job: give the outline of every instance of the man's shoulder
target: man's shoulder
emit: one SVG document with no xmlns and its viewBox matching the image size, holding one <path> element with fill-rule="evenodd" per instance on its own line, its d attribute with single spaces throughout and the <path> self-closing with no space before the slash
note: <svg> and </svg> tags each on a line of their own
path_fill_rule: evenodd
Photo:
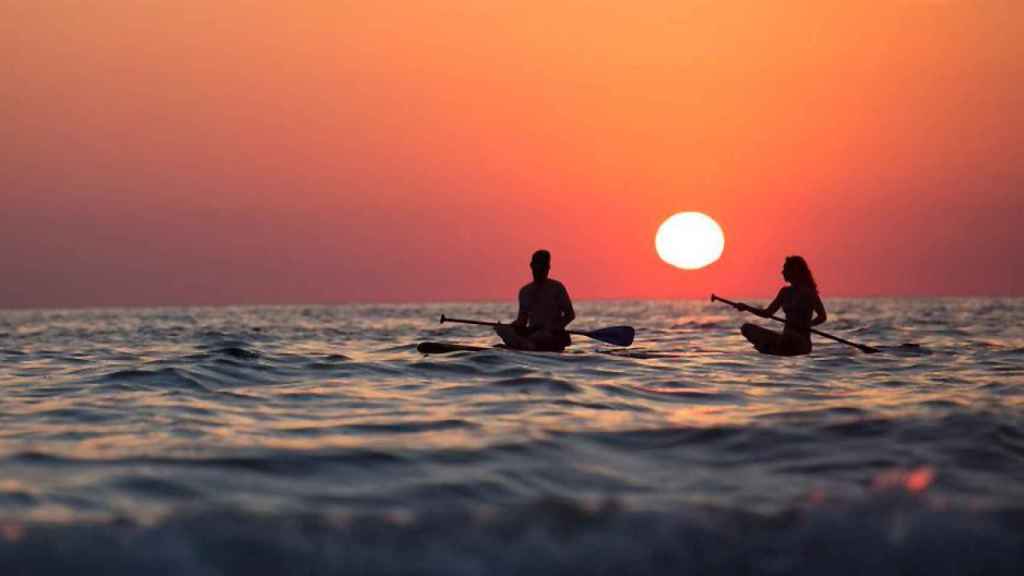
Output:
<svg viewBox="0 0 1024 576">
<path fill-rule="evenodd" d="M 569 298 L 568 292 L 566 288 L 562 283 L 558 281 L 553 279 L 549 279 L 552 285 L 552 292 L 556 298 L 568 300 Z"/>
<path fill-rule="evenodd" d="M 521 287 L 519 291 L 519 298 L 522 302 L 522 300 L 527 300 L 532 298 L 536 291 L 536 286 L 532 282 Z"/>
<path fill-rule="evenodd" d="M 544 291 L 547 292 L 551 289 L 562 292 L 568 292 L 562 283 L 555 279 L 547 278 L 543 285 L 539 285 L 535 282 L 532 282 L 525 285 L 519 291 L 520 295 L 525 295 L 534 293 L 543 287 Z"/>
<path fill-rule="evenodd" d="M 566 289 L 564 285 L 559 281 L 555 279 L 551 278 L 547 278 L 544 282 L 544 288 L 548 289 L 552 289 L 560 291 L 565 291 Z M 532 282 L 529 286 L 536 286 Z"/>
</svg>

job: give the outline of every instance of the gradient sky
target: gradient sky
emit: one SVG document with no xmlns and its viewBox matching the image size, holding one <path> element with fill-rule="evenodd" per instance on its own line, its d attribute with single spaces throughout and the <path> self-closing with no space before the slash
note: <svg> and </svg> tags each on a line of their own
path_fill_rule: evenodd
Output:
<svg viewBox="0 0 1024 576">
<path fill-rule="evenodd" d="M 123 305 L 318 303 L 375 300 L 511 299 L 529 277 L 528 256 L 540 246 L 553 251 L 553 276 L 564 281 L 575 298 L 667 298 L 771 295 L 778 289 L 783 256 L 796 253 L 808 258 L 825 296 L 1024 295 L 1020 232 L 1024 227 L 1024 6 L 1019 0 L 763 1 L 696 0 L 491 2 L 478 0 L 254 2 L 13 0 L 0 3 L 0 308 Z M 685 209 L 705 212 L 721 223 L 727 239 L 723 259 L 703 271 L 680 271 L 658 260 L 653 237 L 663 219 Z"/>
</svg>

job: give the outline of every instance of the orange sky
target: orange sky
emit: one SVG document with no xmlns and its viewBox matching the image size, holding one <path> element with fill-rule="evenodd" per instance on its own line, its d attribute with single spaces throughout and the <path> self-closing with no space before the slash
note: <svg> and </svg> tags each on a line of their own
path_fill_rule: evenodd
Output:
<svg viewBox="0 0 1024 576">
<path fill-rule="evenodd" d="M 0 195 L 0 307 L 48 306 L 341 302 L 353 300 L 511 299 L 528 276 L 528 255 L 538 247 L 553 251 L 553 272 L 576 298 L 660 298 L 771 295 L 778 288 L 782 258 L 795 252 L 807 257 L 826 296 L 901 295 L 1024 295 L 1018 232 L 1024 225 L 1024 3 L 1014 0 L 766 1 L 400 1 L 214 2 L 198 1 L 98 2 L 17 0 L 0 5 Z M 665 217 L 682 210 L 701 210 L 721 222 L 727 238 L 723 259 L 703 271 L 687 272 L 668 267 L 654 253 L 654 233 Z"/>
</svg>

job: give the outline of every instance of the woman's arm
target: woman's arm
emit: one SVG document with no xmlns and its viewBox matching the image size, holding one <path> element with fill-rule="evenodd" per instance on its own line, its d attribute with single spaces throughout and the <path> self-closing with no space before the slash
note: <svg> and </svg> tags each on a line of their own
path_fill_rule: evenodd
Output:
<svg viewBox="0 0 1024 576">
<path fill-rule="evenodd" d="M 812 321 L 810 326 L 816 326 L 824 323 L 827 319 L 827 314 L 822 301 L 820 297 L 816 295 L 815 300 L 814 311 L 816 315 Z"/>
<path fill-rule="evenodd" d="M 764 309 L 744 304 L 740 304 L 740 308 L 763 318 L 768 318 L 772 316 L 780 309 L 783 295 L 785 288 L 782 288 L 772 302 Z"/>
</svg>

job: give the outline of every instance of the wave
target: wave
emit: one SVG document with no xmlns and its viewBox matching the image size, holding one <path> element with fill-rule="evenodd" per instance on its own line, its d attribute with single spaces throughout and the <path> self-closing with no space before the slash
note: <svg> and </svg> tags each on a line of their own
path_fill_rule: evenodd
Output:
<svg viewBox="0 0 1024 576">
<path fill-rule="evenodd" d="M 99 377 L 97 381 L 103 383 L 111 383 L 128 387 L 156 387 L 166 389 L 185 389 L 209 391 L 209 388 L 188 372 L 178 368 L 163 368 L 158 370 L 135 369 L 118 370 Z"/>
<path fill-rule="evenodd" d="M 79 572 L 113 575 L 151 573 L 264 575 L 290 573 L 317 574 L 539 574 L 861 574 L 1018 574 L 1024 551 L 1024 509 L 992 510 L 950 509 L 907 495 L 885 493 L 859 502 L 803 504 L 771 516 L 705 506 L 652 511 L 626 509 L 616 501 L 591 502 L 548 497 L 514 506 L 437 507 L 421 509 L 387 508 L 373 514 L 329 514 L 247 513 L 231 509 L 179 513 L 150 524 L 121 521 L 69 524 L 0 522 L 0 563 L 5 573 L 66 574 L 69 565 Z"/>
<path fill-rule="evenodd" d="M 213 350 L 212 353 L 225 356 L 236 359 L 247 360 L 256 359 L 261 357 L 260 353 L 241 346 L 228 346 L 219 348 Z"/>
<path fill-rule="evenodd" d="M 567 394 L 578 392 L 579 388 L 570 382 L 555 378 L 531 377 L 515 377 L 513 378 L 503 379 L 488 383 L 492 386 L 503 388 L 511 388 L 525 391 L 530 390 L 540 390 L 550 392 Z"/>
</svg>

